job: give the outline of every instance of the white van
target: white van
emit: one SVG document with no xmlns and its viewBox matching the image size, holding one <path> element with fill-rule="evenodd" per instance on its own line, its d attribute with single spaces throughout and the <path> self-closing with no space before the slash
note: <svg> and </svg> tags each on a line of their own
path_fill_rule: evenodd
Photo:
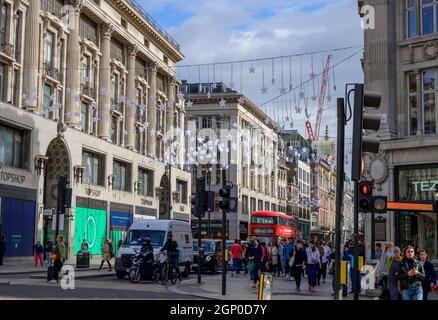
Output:
<svg viewBox="0 0 438 320">
<path fill-rule="evenodd" d="M 191 266 L 193 262 L 193 246 L 191 226 L 188 222 L 173 220 L 138 220 L 133 222 L 127 233 L 124 241 L 117 254 L 115 264 L 116 274 L 117 278 L 122 279 L 126 276 L 128 270 L 132 265 L 131 257 L 135 255 L 135 250 L 140 251 L 142 244 L 142 238 L 147 237 L 151 239 L 151 244 L 154 249 L 154 255 L 158 258 L 160 250 L 167 239 L 168 232 L 172 230 L 173 238 L 178 244 L 179 254 L 178 265 L 182 275 L 189 276 Z"/>
</svg>

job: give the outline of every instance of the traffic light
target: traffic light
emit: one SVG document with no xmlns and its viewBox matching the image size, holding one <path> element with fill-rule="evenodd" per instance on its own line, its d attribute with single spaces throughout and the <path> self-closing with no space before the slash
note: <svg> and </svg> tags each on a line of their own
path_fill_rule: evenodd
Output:
<svg viewBox="0 0 438 320">
<path fill-rule="evenodd" d="M 359 184 L 359 191 L 358 204 L 360 212 L 368 212 L 381 213 L 386 212 L 387 208 L 387 197 L 383 196 L 373 196 L 373 182 L 369 181 L 361 181 Z"/>
<path fill-rule="evenodd" d="M 214 211 L 215 201 L 215 192 L 213 191 L 210 191 L 206 192 L 206 199 L 205 204 L 206 206 L 204 211 Z"/>
<path fill-rule="evenodd" d="M 365 108 L 370 108 L 379 109 L 381 102 L 382 96 L 379 92 L 364 91 L 364 84 L 356 84 L 354 89 L 355 93 L 353 127 L 353 139 L 352 162 L 352 175 L 351 179 L 354 181 L 359 181 L 361 176 L 362 166 L 362 153 L 379 153 L 380 139 L 378 138 L 367 136 L 367 132 L 363 133 L 364 130 L 373 131 L 376 133 L 380 128 L 381 118 L 381 114 L 367 114 Z"/>
<path fill-rule="evenodd" d="M 219 191 L 219 195 L 222 199 L 219 203 L 219 208 L 226 211 L 233 211 L 235 210 L 237 206 L 236 199 L 231 197 L 231 193 L 232 187 L 228 185 L 226 185 Z"/>
<path fill-rule="evenodd" d="M 204 217 L 207 205 L 206 201 L 205 180 L 204 176 L 200 178 L 197 178 L 196 183 L 196 192 L 195 196 L 192 200 L 193 215 L 196 217 Z"/>
</svg>

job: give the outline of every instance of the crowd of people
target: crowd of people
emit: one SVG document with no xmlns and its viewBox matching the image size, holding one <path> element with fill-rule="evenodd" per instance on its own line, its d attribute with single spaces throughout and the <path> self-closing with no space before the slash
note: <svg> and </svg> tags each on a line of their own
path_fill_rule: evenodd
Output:
<svg viewBox="0 0 438 320">
<path fill-rule="evenodd" d="M 377 264 L 375 273 L 377 282 L 382 289 L 381 299 L 388 300 L 428 300 L 429 293 L 436 288 L 436 273 L 433 265 L 429 260 L 426 250 L 419 249 L 415 250 L 413 246 L 408 245 L 402 250 L 392 242 L 387 242 L 383 249 L 381 245 L 376 247 L 376 258 L 379 260 Z M 377 250 L 380 246 L 381 250 Z"/>
<path fill-rule="evenodd" d="M 267 244 L 255 238 L 252 241 L 242 246 L 237 239 L 231 248 L 232 262 L 232 275 L 240 273 L 241 266 L 245 265 L 245 273 L 250 273 L 253 289 L 257 286 L 261 272 L 270 273 L 274 276 L 279 277 L 283 277 L 287 280 L 294 279 L 296 286 L 296 291 L 301 291 L 301 282 L 303 277 L 308 279 L 308 290 L 315 293 L 317 287 L 321 282 L 325 283 L 328 271 L 332 269 L 333 260 L 332 253 L 333 251 L 331 243 L 324 240 L 313 240 L 309 241 L 305 240 L 299 240 L 294 242 L 292 238 L 287 239 L 283 239 L 277 243 L 272 240 Z"/>
</svg>

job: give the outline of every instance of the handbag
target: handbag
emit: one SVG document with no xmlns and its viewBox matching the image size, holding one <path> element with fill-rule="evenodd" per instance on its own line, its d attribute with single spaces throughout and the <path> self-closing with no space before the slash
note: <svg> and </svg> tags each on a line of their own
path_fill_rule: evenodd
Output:
<svg viewBox="0 0 438 320">
<path fill-rule="evenodd" d="M 253 272 L 255 269 L 255 265 L 253 261 L 251 260 L 250 259 L 247 263 L 247 268 L 249 272 Z"/>
<path fill-rule="evenodd" d="M 295 255 L 295 254 L 290 258 L 289 262 L 289 266 L 292 267 L 294 265 Z"/>
</svg>

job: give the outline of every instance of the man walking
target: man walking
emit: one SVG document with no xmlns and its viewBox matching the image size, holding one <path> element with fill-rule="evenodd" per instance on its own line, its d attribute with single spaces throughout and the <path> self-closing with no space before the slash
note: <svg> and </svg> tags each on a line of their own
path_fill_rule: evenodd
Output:
<svg viewBox="0 0 438 320">
<path fill-rule="evenodd" d="M 293 254 L 294 249 L 293 248 L 292 238 L 289 238 L 287 243 L 284 247 L 283 252 L 283 258 L 285 262 L 285 276 L 286 280 L 290 279 L 292 275 L 292 271 L 289 265 L 289 262 Z"/>
<path fill-rule="evenodd" d="M 239 244 L 239 240 L 237 239 L 235 239 L 235 243 L 233 244 L 231 248 L 232 262 L 232 272 L 231 276 L 233 277 L 236 270 L 236 274 L 240 274 L 241 261 L 241 257 L 243 253 L 243 249 L 241 245 Z"/>
<path fill-rule="evenodd" d="M 303 243 L 300 239 L 299 241 L 298 239 L 296 249 L 294 253 L 294 259 L 293 263 L 292 270 L 296 285 L 296 291 L 300 292 L 301 277 L 302 271 L 304 268 L 305 264 L 307 260 L 306 250 L 303 247 Z"/>
<path fill-rule="evenodd" d="M 331 253 L 331 249 L 327 242 L 324 240 L 322 244 L 323 244 L 323 251 L 322 264 L 322 268 L 321 272 L 323 283 L 325 283 L 327 272 L 327 267 L 330 259 Z"/>
<path fill-rule="evenodd" d="M 0 266 L 4 265 L 3 264 L 3 256 L 5 255 L 6 249 L 6 245 L 5 236 L 2 236 L 0 240 Z"/>
</svg>

